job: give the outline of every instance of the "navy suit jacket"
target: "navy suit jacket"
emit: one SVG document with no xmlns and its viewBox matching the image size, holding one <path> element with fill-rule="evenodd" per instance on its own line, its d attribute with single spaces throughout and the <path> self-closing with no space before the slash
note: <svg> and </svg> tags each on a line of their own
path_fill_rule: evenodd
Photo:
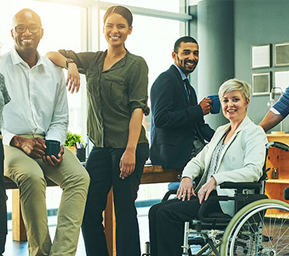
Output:
<svg viewBox="0 0 289 256">
<path fill-rule="evenodd" d="M 194 136 L 198 136 L 201 139 L 210 140 L 214 133 L 214 132 L 204 121 L 202 109 L 198 104 L 195 91 L 191 86 L 190 91 L 191 96 L 189 101 L 184 87 L 184 83 L 179 72 L 173 64 L 169 69 L 161 74 L 156 80 L 152 86 L 150 95 L 151 99 L 151 109 L 152 113 L 151 128 L 151 141 L 150 156 L 151 160 L 154 165 L 161 165 L 165 168 L 183 168 L 190 159 L 191 154 L 193 147 Z"/>
</svg>

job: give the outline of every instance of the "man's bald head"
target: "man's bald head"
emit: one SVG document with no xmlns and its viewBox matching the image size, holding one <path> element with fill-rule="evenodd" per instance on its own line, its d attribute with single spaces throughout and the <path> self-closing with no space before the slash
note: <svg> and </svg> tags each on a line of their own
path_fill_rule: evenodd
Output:
<svg viewBox="0 0 289 256">
<path fill-rule="evenodd" d="M 43 30 L 41 20 L 38 14 L 30 9 L 22 9 L 13 17 L 12 24 L 11 35 L 14 40 L 15 44 L 15 48 L 18 53 L 22 59 L 28 63 L 31 67 L 35 65 L 38 59 L 37 47 L 40 41 L 43 36 Z"/>
<path fill-rule="evenodd" d="M 37 13 L 30 9 L 23 9 L 14 15 L 12 22 L 12 27 L 14 27 L 20 23 L 27 20 L 34 20 L 35 23 L 41 27 L 42 27 L 42 23 L 40 17 Z"/>
</svg>

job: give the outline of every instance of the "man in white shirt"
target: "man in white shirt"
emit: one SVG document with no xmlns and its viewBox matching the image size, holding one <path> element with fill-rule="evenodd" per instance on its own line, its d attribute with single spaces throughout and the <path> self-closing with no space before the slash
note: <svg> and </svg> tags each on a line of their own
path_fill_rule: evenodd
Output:
<svg viewBox="0 0 289 256">
<path fill-rule="evenodd" d="M 72 153 L 63 146 L 66 136 L 68 124 L 68 105 L 63 72 L 51 62 L 38 54 L 37 47 L 43 35 L 43 30 L 40 17 L 30 9 L 22 9 L 13 18 L 11 34 L 15 42 L 15 48 L 3 55 L 2 61 L 0 65 L 0 72 L 4 75 L 8 92 L 11 98 L 11 102 L 3 111 L 3 137 L 5 157 L 4 165 L 5 175 L 11 178 L 18 186 L 20 190 L 20 198 L 25 226 L 27 231 L 29 255 L 34 256 L 55 255 L 70 256 L 75 255 L 79 236 L 89 183 L 89 177 L 86 171 Z M 51 243 L 47 222 L 47 212 L 45 198 L 46 183 L 44 175 L 59 185 L 63 191 L 58 213 L 58 221 L 54 241 Z M 56 140 L 60 142 L 61 146 L 57 157 L 53 156 L 45 156 L 45 140 Z"/>
</svg>

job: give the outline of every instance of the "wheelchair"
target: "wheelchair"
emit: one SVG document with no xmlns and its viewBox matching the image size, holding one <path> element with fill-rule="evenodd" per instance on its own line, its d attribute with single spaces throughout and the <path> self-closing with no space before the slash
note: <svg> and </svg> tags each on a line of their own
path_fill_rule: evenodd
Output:
<svg viewBox="0 0 289 256">
<path fill-rule="evenodd" d="M 210 196 L 208 200 L 203 203 L 198 213 L 198 218 L 184 223 L 184 240 L 182 248 L 183 251 L 182 256 L 198 256 L 205 255 L 228 256 L 261 256 L 289 255 L 289 205 L 281 200 L 269 199 L 264 195 L 267 172 L 271 169 L 266 169 L 266 162 L 263 168 L 263 175 L 258 182 L 252 183 L 239 183 L 225 182 L 219 187 L 229 189 L 234 189 L 236 194 L 232 197 L 226 196 Z M 227 214 L 221 213 L 212 213 L 206 214 L 206 209 L 211 201 L 230 201 L 234 201 L 234 216 L 232 217 Z M 282 150 L 289 151 L 289 146 L 280 142 L 272 142 L 266 144 L 266 160 L 269 148 L 277 148 Z M 169 196 L 176 192 L 176 188 L 172 191 L 168 191 L 162 200 L 168 200 Z M 146 242 L 146 252 L 142 255 L 149 256 L 149 244 Z"/>
<path fill-rule="evenodd" d="M 198 219 L 185 223 L 184 233 L 183 256 L 196 256 L 205 255 L 228 256 L 262 256 L 289 255 L 289 205 L 281 200 L 269 199 L 264 195 L 265 185 L 268 169 L 266 169 L 266 162 L 263 168 L 263 175 L 259 181 L 255 183 L 236 183 L 226 182 L 221 184 L 221 188 L 226 188 L 235 189 L 235 197 L 221 196 L 211 196 L 201 207 L 198 214 Z M 226 214 L 217 214 L 211 213 L 206 216 L 204 214 L 207 206 L 211 200 L 225 201 L 234 200 L 235 212 L 233 218 Z M 269 148 L 274 147 L 282 150 L 289 151 L 289 146 L 280 142 L 271 142 L 266 145 L 266 159 Z M 193 254 L 191 247 L 192 244 L 198 244 L 195 238 L 189 240 L 190 234 L 199 235 L 202 239 L 201 249 Z M 246 192 L 251 190 L 255 191 L 252 195 Z"/>
</svg>

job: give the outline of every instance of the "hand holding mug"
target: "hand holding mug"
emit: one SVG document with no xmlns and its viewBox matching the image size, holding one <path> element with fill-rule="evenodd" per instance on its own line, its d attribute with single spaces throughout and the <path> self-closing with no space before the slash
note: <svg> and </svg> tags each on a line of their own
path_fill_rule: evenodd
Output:
<svg viewBox="0 0 289 256">
<path fill-rule="evenodd" d="M 46 147 L 45 152 L 45 156 L 49 156 L 51 157 L 52 155 L 56 157 L 57 159 L 58 157 L 58 155 L 60 151 L 60 142 L 55 140 L 46 140 L 45 143 Z"/>
<path fill-rule="evenodd" d="M 211 111 L 210 109 L 211 114 L 218 114 L 220 112 L 220 108 L 221 106 L 220 101 L 218 95 L 209 95 L 208 98 L 210 98 L 212 102 L 211 103 Z"/>
</svg>

